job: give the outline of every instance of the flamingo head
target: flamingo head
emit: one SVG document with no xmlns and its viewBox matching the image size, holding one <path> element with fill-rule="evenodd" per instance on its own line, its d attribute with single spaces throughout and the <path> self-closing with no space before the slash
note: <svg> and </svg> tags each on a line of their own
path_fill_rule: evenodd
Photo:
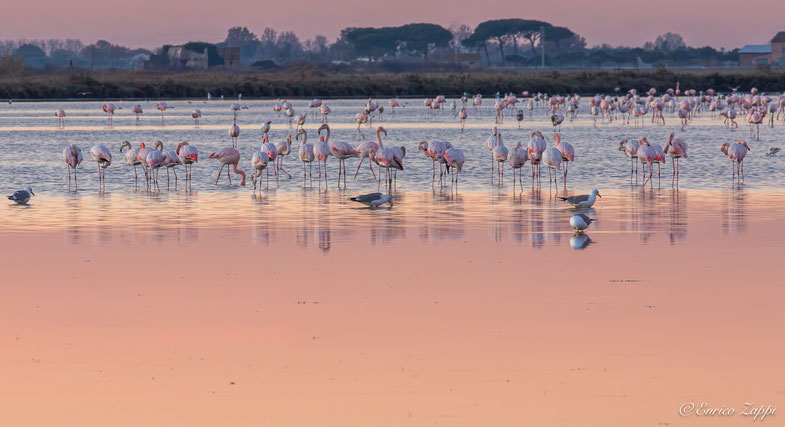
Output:
<svg viewBox="0 0 785 427">
<path fill-rule="evenodd" d="M 651 145 L 646 137 L 640 137 L 638 141 L 640 146 L 645 145 Z"/>
<path fill-rule="evenodd" d="M 316 133 L 321 134 L 322 129 L 323 130 L 328 130 L 329 128 L 328 124 L 324 123 L 318 128 L 318 132 Z"/>
<path fill-rule="evenodd" d="M 428 142 L 424 140 L 422 141 L 420 141 L 418 145 L 418 150 L 422 151 L 426 151 L 428 147 Z"/>
<path fill-rule="evenodd" d="M 720 149 L 723 154 L 728 155 L 728 150 L 730 146 L 730 143 L 726 142 L 721 145 Z"/>
<path fill-rule="evenodd" d="M 306 132 L 305 130 L 301 128 L 302 129 L 298 129 L 296 136 L 296 139 L 299 140 L 299 136 L 305 134 Z M 291 136 L 289 134 L 289 143 L 290 141 Z"/>
<path fill-rule="evenodd" d="M 142 149 L 146 148 L 146 146 L 144 142 L 143 141 L 140 145 L 140 149 Z"/>
<path fill-rule="evenodd" d="M 155 141 L 155 143 L 154 145 L 156 150 L 162 151 L 163 147 L 163 143 L 160 141 Z"/>
<path fill-rule="evenodd" d="M 129 141 L 123 141 L 122 145 L 121 143 L 120 153 L 122 153 L 124 148 L 126 148 L 131 149 L 131 145 Z"/>
<path fill-rule="evenodd" d="M 377 129 L 377 133 L 379 132 L 383 132 L 386 137 L 387 135 L 387 130 L 380 126 Z"/>
<path fill-rule="evenodd" d="M 625 145 L 626 145 L 628 141 L 626 139 L 624 140 L 619 141 L 618 146 L 618 150 L 621 151 L 625 151 Z"/>
</svg>

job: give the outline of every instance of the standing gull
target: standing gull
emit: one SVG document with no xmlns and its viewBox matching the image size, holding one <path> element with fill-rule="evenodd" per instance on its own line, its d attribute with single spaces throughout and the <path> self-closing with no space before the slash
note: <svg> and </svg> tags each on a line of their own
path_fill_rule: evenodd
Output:
<svg viewBox="0 0 785 427">
<path fill-rule="evenodd" d="M 581 233 L 588 228 L 593 221 L 594 220 L 584 214 L 576 214 L 571 217 L 569 221 L 571 226 L 575 229 L 577 233 Z"/>
<path fill-rule="evenodd" d="M 19 204 L 26 204 L 30 200 L 31 196 L 36 196 L 29 185 L 23 190 L 19 190 L 15 191 L 12 195 L 7 197 L 8 199 L 13 201 Z"/>
<path fill-rule="evenodd" d="M 593 189 L 589 195 L 581 195 L 565 197 L 558 197 L 563 201 L 572 205 L 577 208 L 587 208 L 592 207 L 595 202 L 597 196 L 602 197 L 597 189 Z"/>
</svg>

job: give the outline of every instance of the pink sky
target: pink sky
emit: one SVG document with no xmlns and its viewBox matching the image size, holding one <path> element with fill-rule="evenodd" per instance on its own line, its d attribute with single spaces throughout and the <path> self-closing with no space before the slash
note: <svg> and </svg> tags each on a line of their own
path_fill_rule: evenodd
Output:
<svg viewBox="0 0 785 427">
<path fill-rule="evenodd" d="M 527 2 L 519 0 L 458 1 L 444 0 L 348 1 L 300 0 L 296 2 L 245 0 L 206 3 L 189 0 L 133 0 L 129 1 L 81 0 L 51 0 L 19 1 L 3 0 L 3 23 L 0 27 L 0 39 L 35 38 L 79 38 L 86 42 L 104 39 L 129 46 L 154 48 L 164 43 L 179 43 L 194 40 L 217 42 L 224 38 L 228 27 L 236 25 L 247 26 L 258 35 L 267 25 L 279 30 L 294 30 L 302 40 L 321 33 L 333 41 L 342 27 L 351 26 L 377 26 L 398 25 L 413 22 L 431 22 L 446 26 L 464 23 L 473 26 L 484 20 L 512 17 L 539 19 L 568 27 L 585 37 L 589 45 L 606 43 L 639 46 L 666 31 L 680 32 L 689 45 L 735 48 L 750 43 L 766 43 L 778 30 L 785 30 L 780 18 L 785 7 L 775 0 L 760 0 L 747 9 L 739 3 L 723 6 L 720 0 L 661 0 L 656 3 L 612 0 L 578 1 L 561 1 L 557 8 L 549 1 Z"/>
</svg>

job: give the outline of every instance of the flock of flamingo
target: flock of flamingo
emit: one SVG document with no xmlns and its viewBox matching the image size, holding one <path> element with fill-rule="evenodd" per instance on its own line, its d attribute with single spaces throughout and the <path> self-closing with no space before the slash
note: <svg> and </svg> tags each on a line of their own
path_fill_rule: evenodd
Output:
<svg viewBox="0 0 785 427">
<path fill-rule="evenodd" d="M 644 125 L 646 115 L 651 113 L 651 124 L 665 125 L 665 113 L 675 114 L 679 118 L 682 131 L 699 113 L 707 111 L 714 117 L 725 118 L 725 127 L 732 129 L 738 126 L 734 118 L 741 113 L 747 114 L 751 138 L 759 138 L 761 125 L 767 115 L 771 126 L 778 120 L 785 120 L 785 94 L 774 97 L 759 93 L 754 87 L 748 94 L 719 94 L 710 89 L 702 93 L 691 89 L 681 93 L 677 82 L 676 89 L 668 89 L 660 96 L 654 88 L 641 97 L 634 88 L 623 95 L 609 96 L 597 95 L 589 99 L 589 110 L 594 126 L 619 120 L 624 124 Z M 499 186 L 503 183 L 505 163 L 513 170 L 513 186 L 523 186 L 522 169 L 529 161 L 532 173 L 532 185 L 540 180 L 540 167 L 548 168 L 549 182 L 557 183 L 560 174 L 566 190 L 569 163 L 575 161 L 576 151 L 570 143 L 562 140 L 560 130 L 567 116 L 570 122 L 578 118 L 581 101 L 580 95 L 563 96 L 524 92 L 519 99 L 515 94 L 497 95 L 494 104 L 494 123 L 503 123 L 506 115 L 513 116 L 520 124 L 527 114 L 517 104 L 525 104 L 531 118 L 536 107 L 545 110 L 554 127 L 553 146 L 549 148 L 543 132 L 532 131 L 526 147 L 519 140 L 512 149 L 505 146 L 501 131 L 495 126 L 485 143 L 491 157 L 491 173 Z M 289 100 L 280 99 L 273 105 L 273 112 L 284 115 L 295 130 L 295 139 L 301 143 L 297 154 L 303 166 L 303 179 L 312 181 L 312 164 L 317 163 L 319 186 L 327 182 L 327 161 L 331 156 L 339 161 L 338 188 L 346 188 L 346 159 L 359 158 L 354 179 L 367 158 L 371 175 L 381 183 L 383 167 L 387 189 L 394 189 L 398 171 L 404 171 L 405 146 L 385 146 L 382 136 L 388 133 L 381 125 L 376 128 L 375 139 L 362 142 L 355 146 L 347 142 L 331 140 L 328 119 L 332 109 L 319 98 L 307 103 L 314 117 L 321 117 L 317 141 L 312 144 L 304 127 L 308 113 L 297 114 Z M 126 165 L 133 168 L 137 180 L 137 165 L 143 169 L 148 189 L 158 187 L 159 169 L 166 168 L 168 184 L 170 169 L 177 185 L 176 167 L 184 166 L 186 185 L 190 185 L 193 164 L 199 161 L 198 149 L 187 142 L 180 142 L 174 150 L 165 150 L 161 141 L 155 141 L 152 148 L 143 143 L 135 147 L 125 140 L 120 147 Z M 630 179 L 638 174 L 638 163 L 643 169 L 643 188 L 648 184 L 653 187 L 653 167 L 657 164 L 659 184 L 661 166 L 670 156 L 672 165 L 672 186 L 678 186 L 680 160 L 688 158 L 688 146 L 683 138 L 671 133 L 663 148 L 643 138 L 618 142 L 618 149 L 630 159 Z M 264 177 L 268 189 L 271 169 L 278 186 L 281 174 L 293 177 L 284 167 L 284 159 L 292 153 L 292 135 L 279 142 L 270 142 L 268 137 L 272 120 L 261 125 L 262 143 L 251 155 L 253 189 L 261 188 Z M 466 160 L 465 152 L 448 141 L 420 141 L 417 147 L 432 161 L 432 182 L 436 183 L 436 164 L 439 164 L 438 182 L 443 185 L 448 174 L 456 187 Z M 243 107 L 235 102 L 229 106 L 234 115 L 229 132 L 233 145 L 209 154 L 208 158 L 216 159 L 221 165 L 216 181 L 217 186 L 225 167 L 228 181 L 232 182 L 230 171 L 240 176 L 240 185 L 246 185 L 246 172 L 240 169 L 241 155 L 236 144 L 240 131 L 236 117 Z M 482 115 L 483 96 L 464 94 L 459 101 L 462 105 L 459 111 L 456 99 L 449 103 L 443 95 L 425 99 L 426 115 L 444 114 L 450 108 L 463 129 L 471 107 L 475 115 Z M 730 160 L 733 178 L 743 180 L 743 161 L 751 147 L 744 141 L 721 144 L 720 151 Z M 365 137 L 361 126 L 372 126 L 374 120 L 383 121 L 384 105 L 370 98 L 356 116 L 358 139 Z M 104 145 L 98 144 L 90 147 L 90 155 L 97 165 L 99 185 L 104 186 L 106 168 L 112 164 L 112 152 Z M 76 172 L 83 159 L 80 147 L 70 143 L 63 149 L 63 158 L 68 167 L 69 185 L 77 186 Z M 113 103 L 102 104 L 110 125 L 117 108 Z M 392 117 L 402 102 L 390 98 L 389 106 Z M 56 109 L 59 127 L 65 126 L 65 110 Z M 193 109 L 191 115 L 197 127 L 202 116 L 201 110 Z M 138 121 L 143 112 L 141 104 L 131 108 Z M 161 101 L 155 105 L 163 117 L 168 105 Z"/>
</svg>

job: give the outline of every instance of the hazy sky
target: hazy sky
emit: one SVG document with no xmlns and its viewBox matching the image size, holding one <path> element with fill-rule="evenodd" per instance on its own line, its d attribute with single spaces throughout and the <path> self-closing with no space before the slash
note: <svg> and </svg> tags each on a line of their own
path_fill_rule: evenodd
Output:
<svg viewBox="0 0 785 427">
<path fill-rule="evenodd" d="M 741 3 L 719 0 L 661 0 L 657 2 L 633 2 L 628 0 L 560 1 L 484 0 L 480 1 L 452 0 L 334 0 L 298 0 L 293 2 L 261 0 L 236 0 L 203 2 L 191 0 L 128 0 L 118 1 L 92 0 L 0 0 L 3 19 L 0 28 L 0 39 L 35 38 L 79 38 L 86 43 L 101 39 L 134 47 L 156 48 L 162 44 L 200 40 L 214 42 L 223 40 L 229 26 L 246 26 L 258 34 L 267 26 L 280 30 L 294 30 L 302 40 L 321 33 L 333 41 L 342 27 L 351 26 L 383 26 L 419 22 L 431 22 L 446 26 L 464 23 L 473 26 L 484 20 L 512 17 L 539 19 L 570 28 L 585 37 L 589 45 L 605 43 L 639 46 L 664 32 L 673 31 L 682 34 L 688 45 L 735 48 L 748 43 L 766 43 L 778 30 L 785 30 L 781 17 L 785 11 L 785 4 L 776 0 L 759 0 L 750 8 Z"/>
</svg>

